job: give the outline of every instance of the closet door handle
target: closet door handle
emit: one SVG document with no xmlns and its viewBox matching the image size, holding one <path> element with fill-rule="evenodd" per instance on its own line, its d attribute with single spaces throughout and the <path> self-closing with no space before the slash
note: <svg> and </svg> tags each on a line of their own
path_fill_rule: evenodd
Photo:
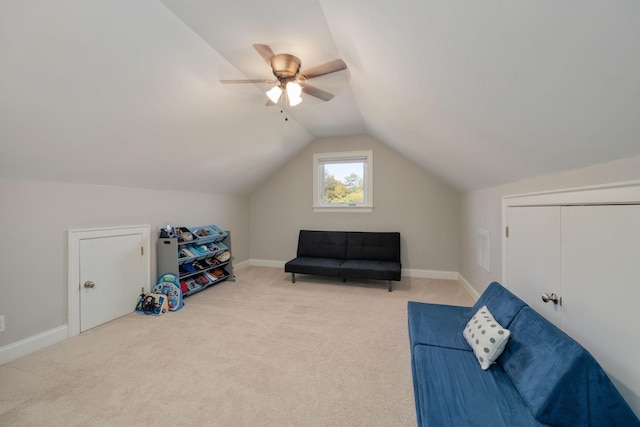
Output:
<svg viewBox="0 0 640 427">
<path fill-rule="evenodd" d="M 549 294 L 547 293 L 543 293 L 541 297 L 543 302 L 547 303 L 551 301 L 555 304 L 559 304 L 560 300 L 560 298 L 554 293 Z"/>
<path fill-rule="evenodd" d="M 95 287 L 95 283 L 91 281 L 88 281 L 84 283 L 84 287 L 87 288 L 93 288 Z"/>
</svg>

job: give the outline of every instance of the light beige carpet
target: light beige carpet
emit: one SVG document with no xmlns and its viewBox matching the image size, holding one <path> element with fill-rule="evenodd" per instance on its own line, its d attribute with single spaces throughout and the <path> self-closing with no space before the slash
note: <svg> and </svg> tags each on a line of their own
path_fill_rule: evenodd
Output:
<svg viewBox="0 0 640 427">
<path fill-rule="evenodd" d="M 474 301 L 457 281 L 404 278 L 390 294 L 382 282 L 344 283 L 337 280 L 301 275 L 295 285 L 281 269 L 248 267 L 237 271 L 237 282 L 224 282 L 185 299 L 185 309 L 156 317 L 134 313 L 100 326 L 63 342 L 0 367 L 0 426 L 139 426 L 416 426 L 408 341 L 406 303 L 410 300 L 470 306 Z"/>
</svg>

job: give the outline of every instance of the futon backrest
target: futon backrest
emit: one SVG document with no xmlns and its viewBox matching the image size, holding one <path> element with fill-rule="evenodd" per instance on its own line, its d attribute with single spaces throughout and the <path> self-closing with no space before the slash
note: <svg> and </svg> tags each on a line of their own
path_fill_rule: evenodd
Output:
<svg viewBox="0 0 640 427">
<path fill-rule="evenodd" d="M 640 426 L 640 423 L 611 381 L 590 353 L 579 344 L 528 306 L 520 310 L 509 326 L 511 334 L 508 343 L 498 361 L 538 420 L 544 423 L 556 426 Z"/>
<path fill-rule="evenodd" d="M 346 258 L 350 260 L 363 260 L 400 262 L 400 232 L 347 232 L 347 245 Z"/>
<path fill-rule="evenodd" d="M 498 282 L 492 282 L 481 295 L 477 302 L 470 311 L 470 319 L 482 307 L 486 305 L 493 316 L 503 328 L 508 328 L 510 324 L 516 315 L 526 304 L 526 303 L 512 293 Z"/>
<path fill-rule="evenodd" d="M 347 232 L 337 231 L 327 231 L 301 230 L 299 234 L 297 253 L 297 257 L 313 257 L 322 258 L 345 259 L 346 254 Z"/>
</svg>

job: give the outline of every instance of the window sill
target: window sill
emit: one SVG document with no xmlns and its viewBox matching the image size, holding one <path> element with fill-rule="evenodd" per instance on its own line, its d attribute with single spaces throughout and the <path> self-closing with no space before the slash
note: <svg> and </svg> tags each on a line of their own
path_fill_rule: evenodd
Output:
<svg viewBox="0 0 640 427">
<path fill-rule="evenodd" d="M 373 210 L 373 206 L 356 206 L 334 207 L 314 206 L 313 209 L 315 213 L 331 212 L 332 213 L 340 212 L 349 213 L 371 213 Z"/>
</svg>

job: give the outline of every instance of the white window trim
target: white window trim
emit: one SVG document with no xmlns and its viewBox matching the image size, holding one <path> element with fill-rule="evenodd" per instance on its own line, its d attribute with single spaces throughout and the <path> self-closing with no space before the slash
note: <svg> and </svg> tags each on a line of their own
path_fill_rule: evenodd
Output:
<svg viewBox="0 0 640 427">
<path fill-rule="evenodd" d="M 373 150 L 363 150 L 361 151 L 333 152 L 331 153 L 314 153 L 313 158 L 313 206 L 314 212 L 358 212 L 360 213 L 373 212 Z M 330 205 L 321 203 L 319 191 L 320 177 L 320 163 L 328 160 L 343 161 L 349 158 L 362 158 L 366 158 L 364 175 L 365 183 L 365 204 L 355 206 L 351 206 L 347 204 L 339 205 Z"/>
</svg>

